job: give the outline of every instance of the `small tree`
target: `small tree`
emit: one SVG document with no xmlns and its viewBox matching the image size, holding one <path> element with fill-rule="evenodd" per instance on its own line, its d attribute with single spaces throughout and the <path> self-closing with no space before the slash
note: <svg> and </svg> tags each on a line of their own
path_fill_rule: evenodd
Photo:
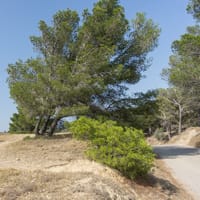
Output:
<svg viewBox="0 0 200 200">
<path fill-rule="evenodd" d="M 183 118 L 189 111 L 189 103 L 180 89 L 173 87 L 175 88 L 161 89 L 159 91 L 158 98 L 158 102 L 160 114 L 160 117 L 163 122 L 163 126 L 166 127 L 168 132 L 172 132 L 171 131 L 172 122 L 177 122 L 178 132 L 179 133 L 183 132 L 182 131 L 182 128 Z"/>
</svg>

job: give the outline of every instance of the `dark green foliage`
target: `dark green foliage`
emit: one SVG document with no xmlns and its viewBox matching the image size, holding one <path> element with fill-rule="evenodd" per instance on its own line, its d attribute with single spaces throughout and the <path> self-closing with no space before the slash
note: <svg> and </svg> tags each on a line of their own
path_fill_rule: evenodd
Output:
<svg viewBox="0 0 200 200">
<path fill-rule="evenodd" d="M 159 124 L 159 120 L 157 115 L 158 111 L 157 98 L 156 100 L 157 94 L 158 93 L 155 89 L 151 91 L 147 91 L 146 93 L 136 93 L 133 98 L 132 96 L 131 98 L 122 100 L 115 103 L 115 108 L 113 105 L 113 109 L 114 110 L 110 111 L 110 118 L 118 122 L 120 125 L 125 126 L 133 127 L 138 129 L 142 129 L 145 133 L 151 134 L 158 126 Z"/>
<path fill-rule="evenodd" d="M 139 81 L 144 71 L 149 67 L 150 63 L 148 57 L 148 53 L 156 47 L 160 30 L 151 19 L 147 19 L 143 13 L 137 13 L 135 19 L 129 23 L 125 16 L 124 10 L 117 0 L 99 0 L 94 6 L 90 14 L 86 9 L 83 14 L 83 20 L 81 23 L 78 13 L 69 9 L 57 12 L 54 16 L 50 25 L 44 21 L 40 21 L 39 26 L 40 35 L 30 37 L 32 43 L 35 49 L 40 53 L 40 57 L 36 59 L 29 59 L 25 62 L 19 61 L 8 66 L 8 80 L 11 96 L 19 106 L 23 108 L 31 117 L 39 119 L 34 129 L 36 134 L 44 134 L 48 133 L 50 137 L 54 133 L 57 124 L 60 119 L 67 116 L 87 114 L 91 107 L 95 106 L 100 108 L 104 108 L 99 104 L 101 95 L 104 106 L 109 100 L 111 95 L 110 90 L 114 90 L 124 83 L 135 83 Z M 126 87 L 122 87 L 114 93 L 124 94 Z M 41 120 L 45 126 L 41 127 Z M 49 118 L 53 119 L 50 124 Z"/>
<path fill-rule="evenodd" d="M 33 132 L 34 128 L 34 125 L 35 121 L 29 118 L 23 113 L 21 109 L 18 109 L 18 113 L 14 113 L 12 117 L 11 116 L 11 121 L 9 125 L 9 132 L 20 133 L 28 133 Z"/>
<path fill-rule="evenodd" d="M 200 19 L 200 0 L 189 0 L 189 3 L 187 9 L 188 13 L 192 14 L 195 19 L 199 21 Z"/>
<path fill-rule="evenodd" d="M 154 159 L 154 155 L 150 146 L 146 142 L 143 133 L 137 129 L 125 128 L 118 126 L 116 122 L 112 121 L 107 121 L 102 123 L 96 120 L 91 119 L 83 117 L 78 120 L 72 123 L 71 130 L 75 137 L 82 139 L 89 139 L 91 142 L 91 148 L 87 151 L 87 155 L 92 159 L 107 165 L 113 168 L 117 169 L 125 175 L 130 178 L 134 178 L 138 176 L 142 176 L 147 174 L 151 167 Z"/>
</svg>

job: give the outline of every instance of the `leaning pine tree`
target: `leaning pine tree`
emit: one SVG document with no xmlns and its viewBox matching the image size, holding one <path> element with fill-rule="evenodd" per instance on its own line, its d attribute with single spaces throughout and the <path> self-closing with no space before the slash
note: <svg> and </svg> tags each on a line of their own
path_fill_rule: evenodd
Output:
<svg viewBox="0 0 200 200">
<path fill-rule="evenodd" d="M 57 12 L 53 17 L 51 26 L 47 25 L 44 21 L 40 21 L 39 28 L 41 32 L 41 36 L 32 36 L 31 41 L 35 49 L 40 53 L 40 57 L 36 59 L 30 59 L 24 62 L 20 61 L 8 66 L 8 80 L 11 96 L 20 107 L 37 120 L 35 127 L 35 134 L 44 134 L 47 132 L 50 137 L 54 133 L 57 122 L 62 118 L 66 116 L 85 114 L 94 106 L 98 107 L 97 101 L 98 97 L 107 92 L 111 88 L 119 88 L 121 83 L 135 83 L 139 81 L 141 77 L 141 73 L 146 70 L 150 63 L 146 55 L 155 48 L 160 31 L 158 27 L 150 19 L 146 19 L 144 14 L 137 13 L 135 18 L 130 24 L 125 17 L 123 6 L 119 5 L 118 0 L 100 0 L 95 4 L 91 13 L 86 10 L 83 13 L 83 19 L 81 23 L 77 12 L 69 10 L 61 11 Z M 104 95 L 105 101 L 108 96 Z"/>
</svg>

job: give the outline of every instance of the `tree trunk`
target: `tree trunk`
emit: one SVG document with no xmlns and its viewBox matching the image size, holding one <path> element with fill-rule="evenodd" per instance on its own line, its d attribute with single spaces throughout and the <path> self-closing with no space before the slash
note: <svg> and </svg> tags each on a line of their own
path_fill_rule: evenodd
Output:
<svg viewBox="0 0 200 200">
<path fill-rule="evenodd" d="M 44 135 L 47 129 L 50 119 L 50 117 L 52 116 L 48 115 L 45 121 L 44 122 L 44 123 L 40 131 L 38 132 L 42 135 Z"/>
<path fill-rule="evenodd" d="M 52 136 L 56 128 L 57 124 L 60 119 L 61 118 L 55 117 L 50 127 L 48 134 L 48 136 Z"/>
<path fill-rule="evenodd" d="M 35 136 L 38 136 L 39 134 L 39 128 L 42 120 L 42 116 L 40 116 L 35 126 L 34 130 Z"/>
<path fill-rule="evenodd" d="M 168 122 L 167 125 L 167 135 L 169 141 L 171 138 L 171 122 Z"/>
<path fill-rule="evenodd" d="M 179 135 L 182 131 L 182 109 L 180 105 L 179 108 L 179 120 L 178 131 Z"/>
<path fill-rule="evenodd" d="M 152 134 L 152 128 L 150 126 L 148 129 L 148 135 L 151 136 Z"/>
</svg>

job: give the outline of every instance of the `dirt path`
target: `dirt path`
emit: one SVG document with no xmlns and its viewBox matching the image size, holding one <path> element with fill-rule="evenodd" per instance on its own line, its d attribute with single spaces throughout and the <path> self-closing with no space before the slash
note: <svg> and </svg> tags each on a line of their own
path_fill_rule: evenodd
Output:
<svg viewBox="0 0 200 200">
<path fill-rule="evenodd" d="M 199 200 L 200 198 L 200 149 L 186 146 L 172 145 L 161 145 L 157 146 L 154 146 L 154 150 L 160 157 L 168 166 L 171 170 L 172 174 L 185 188 L 187 190 L 193 195 L 195 200 Z"/>
<path fill-rule="evenodd" d="M 18 134 L 12 135 L 4 134 L 0 134 L 0 148 L 3 148 L 8 145 L 19 141 L 24 140 L 22 139 L 28 136 L 33 137 L 33 135 L 29 134 Z"/>
</svg>

